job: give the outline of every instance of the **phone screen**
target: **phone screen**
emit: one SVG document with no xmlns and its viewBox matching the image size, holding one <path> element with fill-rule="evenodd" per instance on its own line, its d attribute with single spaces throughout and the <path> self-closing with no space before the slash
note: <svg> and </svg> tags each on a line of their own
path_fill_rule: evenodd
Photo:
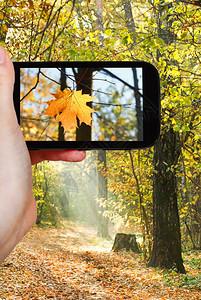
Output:
<svg viewBox="0 0 201 300">
<path fill-rule="evenodd" d="M 93 68 L 71 67 L 22 67 L 20 70 L 20 126 L 26 141 L 44 141 L 46 142 L 59 141 L 143 141 L 143 71 L 142 67 L 113 67 Z"/>
</svg>

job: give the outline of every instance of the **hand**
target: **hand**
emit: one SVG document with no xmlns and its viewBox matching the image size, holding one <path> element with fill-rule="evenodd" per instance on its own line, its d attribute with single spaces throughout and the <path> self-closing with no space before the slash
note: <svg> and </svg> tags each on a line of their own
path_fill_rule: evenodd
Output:
<svg viewBox="0 0 201 300">
<path fill-rule="evenodd" d="M 31 165 L 45 160 L 82 161 L 85 157 L 86 153 L 83 151 L 77 151 L 73 150 L 67 151 L 28 151 L 24 138 L 17 120 L 13 102 L 14 69 L 8 54 L 3 47 L 0 47 L 0 263 L 4 260 L 16 245 L 34 224 L 37 216 L 36 203 L 32 193 L 32 170 Z"/>
</svg>

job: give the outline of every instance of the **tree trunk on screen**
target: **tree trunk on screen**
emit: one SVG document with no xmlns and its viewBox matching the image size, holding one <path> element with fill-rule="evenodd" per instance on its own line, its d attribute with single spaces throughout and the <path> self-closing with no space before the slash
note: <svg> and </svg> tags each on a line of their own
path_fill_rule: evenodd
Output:
<svg viewBox="0 0 201 300">
<path fill-rule="evenodd" d="M 61 87 L 61 91 L 62 91 L 67 88 L 66 79 L 65 72 L 65 68 L 61 68 L 61 75 L 60 79 Z M 64 135 L 64 129 L 62 125 L 61 126 L 61 122 L 59 122 L 58 133 L 58 141 L 63 141 L 65 140 Z"/>
<path fill-rule="evenodd" d="M 135 96 L 136 104 L 136 109 L 137 127 L 137 140 L 139 141 L 143 141 L 143 112 L 141 106 L 141 96 L 136 92 L 134 92 Z M 136 68 L 133 68 L 132 71 L 133 71 L 134 83 L 134 87 L 138 89 L 139 89 L 138 79 L 137 74 L 137 72 Z"/>
<path fill-rule="evenodd" d="M 76 81 L 77 89 L 78 90 L 82 90 L 82 94 L 86 94 L 91 95 L 92 93 L 92 81 L 93 69 L 89 68 L 78 68 L 78 70 L 76 73 L 74 69 L 74 72 Z M 91 126 L 84 124 L 86 123 L 79 124 L 79 120 L 77 119 L 79 127 L 76 130 L 76 141 L 91 141 Z M 92 102 L 88 102 L 87 105 L 92 108 Z"/>
</svg>

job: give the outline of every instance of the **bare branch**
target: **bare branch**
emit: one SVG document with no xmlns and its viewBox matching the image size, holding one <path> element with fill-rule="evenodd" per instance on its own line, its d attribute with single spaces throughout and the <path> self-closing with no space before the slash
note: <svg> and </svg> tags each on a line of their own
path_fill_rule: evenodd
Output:
<svg viewBox="0 0 201 300">
<path fill-rule="evenodd" d="M 39 70 L 37 74 L 37 79 L 36 83 L 29 91 L 26 95 L 21 98 L 23 99 L 20 99 L 20 102 L 24 100 L 37 86 L 39 82 L 39 77 L 41 72 L 39 67 Z"/>
<path fill-rule="evenodd" d="M 201 7 L 201 0 L 181 0 L 179 1 L 187 4 L 195 5 Z"/>
</svg>

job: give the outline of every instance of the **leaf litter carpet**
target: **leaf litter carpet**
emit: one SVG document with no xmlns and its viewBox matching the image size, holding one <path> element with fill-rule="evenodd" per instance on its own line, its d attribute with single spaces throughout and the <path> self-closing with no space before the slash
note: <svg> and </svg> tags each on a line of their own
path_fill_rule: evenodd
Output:
<svg viewBox="0 0 201 300">
<path fill-rule="evenodd" d="M 112 242 L 97 238 L 96 234 L 96 230 L 76 223 L 67 222 L 64 228 L 40 228 L 35 226 L 24 238 L 0 267 L 0 300 L 9 299 L 56 299 L 89 300 L 108 299 L 112 300 L 133 299 L 147 299 L 151 300 L 158 299 L 183 299 L 194 300 L 201 299 L 201 290 L 187 288 L 175 286 L 166 286 L 161 271 L 150 268 L 146 268 L 146 264 L 141 260 L 140 255 L 122 252 L 118 254 L 111 252 Z"/>
</svg>

